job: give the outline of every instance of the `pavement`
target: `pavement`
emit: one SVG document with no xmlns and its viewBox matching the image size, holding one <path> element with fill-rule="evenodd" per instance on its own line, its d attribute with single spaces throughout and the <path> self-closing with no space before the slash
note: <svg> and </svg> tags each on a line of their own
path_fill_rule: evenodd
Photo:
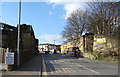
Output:
<svg viewBox="0 0 120 77">
<path fill-rule="evenodd" d="M 31 59 L 20 66 L 20 70 L 18 71 L 19 70 L 9 71 L 2 73 L 2 77 L 40 77 L 42 73 L 42 58 L 41 54 L 38 54 L 33 57 Z"/>
<path fill-rule="evenodd" d="M 7 65 L 0 63 L 0 70 L 6 70 L 7 69 Z"/>
</svg>

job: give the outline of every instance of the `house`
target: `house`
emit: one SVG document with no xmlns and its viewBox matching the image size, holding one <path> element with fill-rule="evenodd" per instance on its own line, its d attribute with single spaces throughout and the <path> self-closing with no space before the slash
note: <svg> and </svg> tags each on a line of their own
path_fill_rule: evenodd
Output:
<svg viewBox="0 0 120 77">
<path fill-rule="evenodd" d="M 51 52 L 55 50 L 58 51 L 62 51 L 60 49 L 60 45 L 58 45 L 47 43 L 42 43 L 44 44 L 39 44 L 38 48 L 39 46 L 39 51 L 51 51 Z"/>
</svg>

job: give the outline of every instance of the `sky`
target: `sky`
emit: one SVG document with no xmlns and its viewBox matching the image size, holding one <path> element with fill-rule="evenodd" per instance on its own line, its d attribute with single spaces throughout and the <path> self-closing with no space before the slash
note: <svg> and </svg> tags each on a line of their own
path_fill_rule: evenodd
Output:
<svg viewBox="0 0 120 77">
<path fill-rule="evenodd" d="M 62 32 L 67 23 L 67 20 L 66 20 L 72 12 L 78 9 L 85 10 L 86 7 L 84 2 L 83 1 L 85 0 L 79 1 L 81 0 L 43 0 L 39 1 L 35 0 L 21 0 L 23 1 L 21 6 L 21 24 L 25 24 L 32 25 L 35 35 L 36 38 L 39 39 L 39 43 L 51 43 L 53 44 L 55 39 L 55 44 L 62 44 L 64 40 L 61 35 Z M 18 9 L 19 3 L 11 0 L 5 0 L 0 3 L 0 8 L 2 9 L 0 13 L 0 17 L 2 22 L 15 26 L 18 24 Z M 9 2 L 10 1 L 12 2 Z"/>
<path fill-rule="evenodd" d="M 63 3 L 65 2 L 52 2 L 53 0 L 45 2 L 22 2 L 21 9 L 22 10 L 21 13 L 21 24 L 25 24 L 32 25 L 35 35 L 36 38 L 39 39 L 39 43 L 54 43 L 54 39 L 56 44 L 60 44 L 63 43 L 64 39 L 62 38 L 61 34 L 64 29 L 64 28 L 67 23 L 66 24 L 66 19 L 69 15 L 70 12 L 74 10 L 75 10 L 80 7 L 80 3 L 75 3 L 69 2 Z M 18 2 L 2 2 L 2 22 L 15 26 L 18 24 Z"/>
</svg>

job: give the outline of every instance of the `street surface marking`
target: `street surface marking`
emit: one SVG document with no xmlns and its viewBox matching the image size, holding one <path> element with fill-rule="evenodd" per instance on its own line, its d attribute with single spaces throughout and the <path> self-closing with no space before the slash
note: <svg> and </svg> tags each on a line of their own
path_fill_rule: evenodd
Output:
<svg viewBox="0 0 120 77">
<path fill-rule="evenodd" d="M 55 67 L 55 72 L 58 73 L 59 73 L 58 69 L 56 68 Z"/>
<path fill-rule="evenodd" d="M 59 59 L 58 61 L 60 63 L 61 63 Z"/>
<path fill-rule="evenodd" d="M 59 61 L 62 63 L 62 60 Z"/>
<path fill-rule="evenodd" d="M 56 68 L 61 74 L 62 72 L 59 68 Z"/>
<path fill-rule="evenodd" d="M 54 60 L 55 63 L 58 63 L 57 60 Z"/>
<path fill-rule="evenodd" d="M 47 77 L 48 73 L 47 75 L 46 68 L 45 61 L 43 56 L 42 54 L 43 64 L 43 71 L 45 72 L 42 72 L 42 75 L 46 75 L 44 76 Z"/>
<path fill-rule="evenodd" d="M 61 60 L 61 63 L 63 63 L 63 60 Z"/>
<path fill-rule="evenodd" d="M 68 68 L 73 72 L 75 72 L 72 68 Z"/>
<path fill-rule="evenodd" d="M 75 64 L 81 67 L 85 67 L 84 68 L 89 70 L 97 74 L 101 74 L 100 73 L 88 68 L 82 65 L 79 64 Z"/>
<path fill-rule="evenodd" d="M 53 64 L 52 60 L 50 60 L 50 64 L 51 62 Z"/>
<path fill-rule="evenodd" d="M 50 68 L 50 72 L 53 74 L 52 68 L 51 70 Z"/>
<path fill-rule="evenodd" d="M 63 67 L 62 69 L 66 74 L 67 72 Z"/>
<path fill-rule="evenodd" d="M 47 75 L 47 72 L 44 72 L 41 74 L 46 75 Z"/>
<path fill-rule="evenodd" d="M 64 68 L 68 71 L 66 72 L 70 72 L 70 71 L 68 68 Z"/>
</svg>

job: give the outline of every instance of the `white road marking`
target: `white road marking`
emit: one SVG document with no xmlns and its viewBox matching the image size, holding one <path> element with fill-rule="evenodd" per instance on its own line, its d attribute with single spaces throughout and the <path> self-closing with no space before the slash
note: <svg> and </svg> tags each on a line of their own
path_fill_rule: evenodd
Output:
<svg viewBox="0 0 120 77">
<path fill-rule="evenodd" d="M 65 61 L 61 60 L 62 63 L 65 63 L 63 62 Z"/>
<path fill-rule="evenodd" d="M 58 63 L 57 60 L 54 60 L 55 63 Z"/>
<path fill-rule="evenodd" d="M 69 72 L 71 71 L 67 68 L 65 68 L 67 72 Z"/>
<path fill-rule="evenodd" d="M 50 72 L 53 74 L 52 68 L 51 70 L 50 68 Z"/>
<path fill-rule="evenodd" d="M 55 68 L 61 73 L 62 72 L 59 68 Z"/>
<path fill-rule="evenodd" d="M 53 64 L 52 60 L 50 60 L 50 64 L 51 62 Z"/>
<path fill-rule="evenodd" d="M 99 72 L 95 71 L 84 66 L 79 64 L 75 64 L 77 65 L 84 68 L 89 70 L 97 74 L 101 74 Z"/>
<path fill-rule="evenodd" d="M 59 59 L 58 61 L 60 63 L 61 63 Z"/>
<path fill-rule="evenodd" d="M 55 67 L 55 72 L 58 73 L 59 73 L 58 69 L 56 68 Z"/>
<path fill-rule="evenodd" d="M 61 63 L 63 63 L 62 59 L 61 61 L 60 59 Z"/>
<path fill-rule="evenodd" d="M 75 72 L 72 68 L 68 68 L 73 72 Z"/>
<path fill-rule="evenodd" d="M 66 74 L 67 72 L 63 67 L 62 69 Z"/>
</svg>

